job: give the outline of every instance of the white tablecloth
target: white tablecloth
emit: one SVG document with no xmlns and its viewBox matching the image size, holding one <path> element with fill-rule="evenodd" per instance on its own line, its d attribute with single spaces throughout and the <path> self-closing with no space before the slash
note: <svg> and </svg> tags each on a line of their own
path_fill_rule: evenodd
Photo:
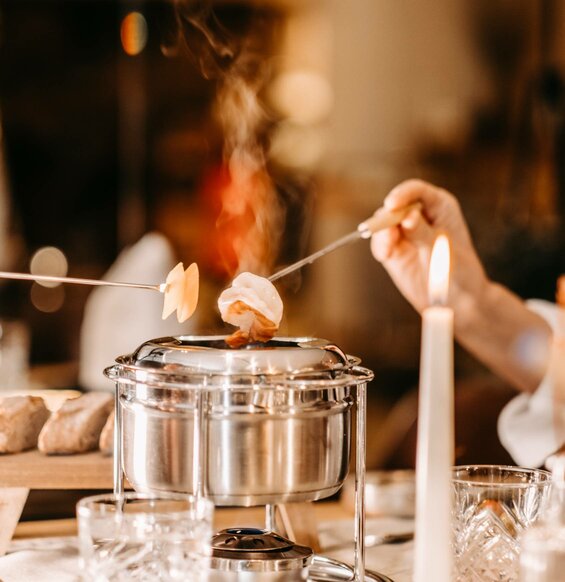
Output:
<svg viewBox="0 0 565 582">
<path fill-rule="evenodd" d="M 73 537 L 57 537 L 16 540 L 12 542 L 7 554 L 0 558 L 0 582 L 77 582 L 81 580 L 79 573 L 77 539 Z M 410 582 L 413 547 L 413 541 L 396 545 L 383 545 L 366 549 L 366 568 L 388 575 L 394 582 Z M 342 541 L 346 544 L 343 549 L 335 550 L 326 554 L 351 564 L 353 560 L 353 519 L 321 523 L 319 531 L 322 548 L 336 545 Z M 367 520 L 367 534 L 391 534 L 412 531 L 413 525 L 412 521 L 387 518 Z"/>
<path fill-rule="evenodd" d="M 6 555 L 0 558 L 0 581 L 5 582 L 76 582 L 82 580 L 79 574 L 77 538 L 73 537 L 56 537 L 54 538 L 41 538 L 17 540 L 12 542 Z"/>
<path fill-rule="evenodd" d="M 413 551 L 414 545 L 412 541 L 399 544 L 389 544 L 366 548 L 366 568 L 386 575 L 396 582 L 411 582 L 412 574 Z M 322 553 L 348 563 L 353 563 L 353 542 L 339 551 L 324 552 L 322 548 L 333 546 L 342 541 L 353 541 L 354 524 L 352 519 L 329 522 L 323 522 L 320 526 L 319 530 Z M 366 534 L 376 534 L 380 535 L 412 532 L 414 525 L 412 520 L 391 518 L 378 518 L 366 520 Z"/>
</svg>

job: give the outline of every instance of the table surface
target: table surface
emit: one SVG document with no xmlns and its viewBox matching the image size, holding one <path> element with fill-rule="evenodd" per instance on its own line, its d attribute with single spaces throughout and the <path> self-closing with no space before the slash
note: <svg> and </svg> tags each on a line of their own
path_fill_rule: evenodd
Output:
<svg viewBox="0 0 565 582">
<path fill-rule="evenodd" d="M 77 523 L 75 518 L 63 519 L 20 522 L 16 528 L 13 538 L 18 539 L 77 535 Z M 214 529 L 219 530 L 236 525 L 242 527 L 264 527 L 265 511 L 261 506 L 251 508 L 216 508 L 214 514 Z M 353 515 L 338 502 L 320 502 L 312 504 L 318 523 L 331 520 L 353 520 Z"/>
<path fill-rule="evenodd" d="M 79 582 L 77 538 L 76 540 L 77 524 L 75 518 L 36 522 L 23 522 L 19 524 L 7 555 L 0 558 L 0 581 L 5 582 L 19 582 L 37 580 L 43 582 Z M 330 556 L 349 563 L 353 563 L 353 517 L 349 511 L 337 502 L 322 501 L 313 504 L 318 526 L 318 532 L 322 545 L 322 554 L 326 554 L 324 548 L 343 543 L 343 548 L 327 552 Z M 394 582 L 410 582 L 413 545 L 412 541 L 397 545 L 389 545 L 366 548 L 366 568 L 388 575 Z M 216 508 L 214 525 L 216 530 L 231 526 L 251 526 L 262 527 L 264 523 L 264 508 Z M 367 519 L 367 534 L 402 533 L 413 529 L 413 520 L 383 517 Z"/>
</svg>

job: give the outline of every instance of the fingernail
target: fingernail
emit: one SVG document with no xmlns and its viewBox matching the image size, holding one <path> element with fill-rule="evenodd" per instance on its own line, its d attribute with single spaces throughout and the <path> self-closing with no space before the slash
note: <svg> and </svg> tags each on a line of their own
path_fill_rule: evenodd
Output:
<svg viewBox="0 0 565 582">
<path fill-rule="evenodd" d="M 421 218 L 421 214 L 419 210 L 412 210 L 408 215 L 402 222 L 402 227 L 408 230 L 414 230 L 418 225 Z"/>
</svg>

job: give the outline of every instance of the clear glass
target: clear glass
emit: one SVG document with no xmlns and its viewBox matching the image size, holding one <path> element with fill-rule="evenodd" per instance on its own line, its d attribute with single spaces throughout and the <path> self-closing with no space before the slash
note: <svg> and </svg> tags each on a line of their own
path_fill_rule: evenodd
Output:
<svg viewBox="0 0 565 582">
<path fill-rule="evenodd" d="M 521 535 L 520 578 L 520 582 L 555 582 L 564 578 L 565 574 L 565 459 L 559 456 L 554 459 L 553 466 L 553 474 L 551 494 L 547 509 L 537 523 Z"/>
<path fill-rule="evenodd" d="M 455 582 L 514 582 L 519 581 L 520 533 L 538 519 L 546 507 L 551 483 L 551 475 L 547 471 L 506 466 L 483 465 L 456 467 L 453 473 L 454 503 L 453 508 Z"/>
<path fill-rule="evenodd" d="M 534 526 L 527 531 L 523 537 L 521 546 L 520 567 L 520 582 L 556 582 L 563 579 L 565 575 L 565 528 L 555 525 L 547 524 L 542 527 Z"/>
<path fill-rule="evenodd" d="M 180 494 L 157 494 L 126 493 L 121 495 L 111 494 L 86 497 L 77 504 L 80 552 L 80 562 L 83 579 L 89 582 L 161 582 L 186 581 L 203 582 L 207 580 L 212 532 L 213 504 L 208 500 Z"/>
</svg>

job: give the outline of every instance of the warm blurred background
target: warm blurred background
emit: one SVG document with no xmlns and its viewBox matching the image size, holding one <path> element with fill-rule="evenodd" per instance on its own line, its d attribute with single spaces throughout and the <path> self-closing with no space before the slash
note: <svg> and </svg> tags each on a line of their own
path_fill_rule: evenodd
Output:
<svg viewBox="0 0 565 582">
<path fill-rule="evenodd" d="M 373 212 L 393 185 L 409 177 L 423 177 L 451 190 L 458 196 L 489 274 L 524 297 L 553 298 L 556 279 L 565 269 L 565 4 L 557 0 L 436 0 L 432 3 L 362 0 L 279 0 L 214 2 L 184 1 L 51 0 L 0 0 L 0 269 L 27 271 L 36 252 L 46 246 L 43 257 L 76 276 L 101 277 L 124 249 L 152 230 L 164 234 L 179 261 L 200 263 L 203 296 L 192 331 L 206 333 L 222 329 L 213 303 L 238 268 L 267 273 L 350 231 Z M 327 257 L 280 285 L 286 301 L 285 334 L 326 336 L 377 372 L 370 393 L 370 467 L 413 467 L 420 321 L 371 257 L 367 244 L 359 243 Z M 60 387 L 79 386 L 80 333 L 89 288 L 3 283 L 0 289 L 0 316 L 25 321 L 31 338 L 31 370 L 57 369 Z M 496 437 L 496 416 L 513 392 L 461 351 L 457 353 L 457 462 L 501 462 L 509 460 Z"/>
</svg>

